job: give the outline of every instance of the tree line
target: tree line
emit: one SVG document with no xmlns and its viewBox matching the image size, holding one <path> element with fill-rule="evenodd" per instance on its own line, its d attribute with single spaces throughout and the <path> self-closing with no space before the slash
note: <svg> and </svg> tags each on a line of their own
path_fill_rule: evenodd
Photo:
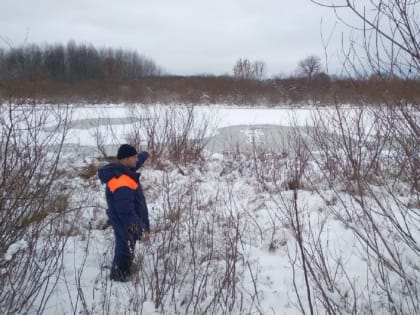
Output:
<svg viewBox="0 0 420 315">
<path fill-rule="evenodd" d="M 210 75 L 190 76 L 175 76 L 164 73 L 155 62 L 133 50 L 106 48 L 99 49 L 90 44 L 78 44 L 71 41 L 66 44 L 27 45 L 15 48 L 0 49 L 0 100 L 11 97 L 42 100 L 46 102 L 61 101 L 77 102 L 82 101 L 94 103 L 100 102 L 187 103 L 226 103 L 271 105 L 280 103 L 295 104 L 334 104 L 338 101 L 348 103 L 359 103 L 361 98 L 367 103 L 381 104 L 385 92 L 388 100 L 416 102 L 420 99 L 420 78 L 412 74 L 408 78 L 391 71 L 379 73 L 374 71 L 362 77 L 348 77 L 329 75 L 324 72 L 320 57 L 311 54 L 297 63 L 296 71 L 291 76 L 266 78 L 266 63 L 260 60 L 238 59 L 232 69 L 232 73 L 221 76 Z"/>
<path fill-rule="evenodd" d="M 19 47 L 12 47 L 5 49 L 0 48 L 0 80 L 25 80 L 30 81 L 49 80 L 59 82 L 72 83 L 90 80 L 101 81 L 118 81 L 120 82 L 138 80 L 144 77 L 161 75 L 162 71 L 160 67 L 152 60 L 141 55 L 134 50 L 107 48 L 96 49 L 92 44 L 78 44 L 73 41 L 64 44 L 44 45 L 32 44 Z"/>
</svg>

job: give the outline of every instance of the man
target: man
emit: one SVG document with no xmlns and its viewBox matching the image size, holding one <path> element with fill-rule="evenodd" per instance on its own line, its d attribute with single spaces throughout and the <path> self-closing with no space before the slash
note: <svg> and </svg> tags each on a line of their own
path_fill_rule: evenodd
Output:
<svg viewBox="0 0 420 315">
<path fill-rule="evenodd" d="M 139 181 L 140 174 L 135 172 L 144 164 L 150 154 L 145 151 L 138 154 L 135 148 L 127 144 L 122 144 L 118 150 L 117 158 L 118 162 L 109 164 L 102 167 L 98 170 L 98 175 L 102 183 L 106 184 L 106 198 L 108 206 L 107 213 L 110 222 L 113 228 L 115 236 L 115 251 L 112 265 L 110 278 L 112 280 L 126 282 L 130 274 L 134 252 L 135 244 L 137 240 L 148 241 L 150 229 L 147 205 Z"/>
</svg>

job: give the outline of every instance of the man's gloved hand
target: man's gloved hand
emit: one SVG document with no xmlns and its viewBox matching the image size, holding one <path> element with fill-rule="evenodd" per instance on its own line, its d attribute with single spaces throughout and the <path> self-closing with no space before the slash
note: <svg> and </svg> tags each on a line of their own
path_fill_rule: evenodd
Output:
<svg viewBox="0 0 420 315">
<path fill-rule="evenodd" d="M 138 226 L 134 224 L 130 224 L 127 228 L 127 230 L 129 238 L 133 240 L 133 239 L 137 239 L 139 234 L 139 232 L 137 227 Z"/>
<path fill-rule="evenodd" d="M 143 231 L 143 232 L 140 237 L 140 241 L 145 243 L 149 242 L 150 238 L 149 233 L 147 231 Z"/>
<path fill-rule="evenodd" d="M 135 226 L 134 224 L 130 224 L 129 226 L 128 224 L 127 231 L 129 234 L 134 234 L 135 230 Z"/>
</svg>

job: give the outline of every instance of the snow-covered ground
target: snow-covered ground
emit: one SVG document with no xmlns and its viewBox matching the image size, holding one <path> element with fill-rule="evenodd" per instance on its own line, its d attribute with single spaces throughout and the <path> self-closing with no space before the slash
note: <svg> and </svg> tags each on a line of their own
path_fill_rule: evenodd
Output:
<svg viewBox="0 0 420 315">
<path fill-rule="evenodd" d="M 216 146 L 207 150 L 203 161 L 179 165 L 164 161 L 165 167 L 147 163 L 141 171 L 141 180 L 150 211 L 152 234 L 150 244 L 137 244 L 135 262 L 139 270 L 130 282 L 122 284 L 109 282 L 109 268 L 113 253 L 113 233 L 111 228 L 102 229 L 106 221 L 104 190 L 96 176 L 86 178 L 78 176 L 80 170 L 92 164 L 97 167 L 105 163 L 99 161 L 100 154 L 96 149 L 98 132 L 103 135 L 108 150 L 115 150 L 126 138 L 139 121 L 130 116 L 133 110 L 121 105 L 71 107 L 72 123 L 66 140 L 61 167 L 74 172 L 68 183 L 73 192 L 71 201 L 75 206 L 80 205 L 82 209 L 71 214 L 78 226 L 77 233 L 68 240 L 64 256 L 64 268 L 59 276 L 58 284 L 47 304 L 44 314 L 66 314 L 84 312 L 95 314 L 203 314 L 300 314 L 299 302 L 308 310 L 305 282 L 299 249 L 292 228 L 294 195 L 289 186 L 291 165 L 288 155 L 273 156 L 271 151 L 259 158 L 247 153 L 226 152 L 226 146 Z M 363 292 L 373 283 L 367 268 L 375 269 L 364 261 L 363 247 L 350 228 L 337 219 L 330 210 L 348 205 L 358 211 L 349 194 L 343 191 L 338 202 L 334 196 L 339 187 L 330 187 L 321 179 L 319 167 L 310 161 L 308 171 L 312 176 L 311 180 L 305 180 L 297 196 L 297 205 L 304 236 L 310 244 L 324 248 L 327 266 L 336 270 L 336 278 L 320 285 L 343 313 L 351 313 L 351 290 L 356 290 L 360 309 L 371 304 L 373 313 L 382 313 L 385 308 L 379 295 L 364 296 Z M 227 141 L 226 128 L 242 135 L 240 143 L 262 142 L 262 153 L 267 141 L 267 132 L 273 128 L 288 139 L 293 128 L 313 126 L 312 118 L 316 111 L 312 108 L 245 108 L 219 105 L 211 107 L 199 106 L 194 108 L 200 126 L 205 121 L 211 122 L 207 136 Z M 402 201 L 410 198 L 409 188 L 401 187 Z M 420 234 L 416 229 L 411 236 L 419 242 Z M 334 109 L 324 108 L 325 114 L 331 113 Z M 351 106 L 343 110 L 353 113 Z M 420 271 L 412 277 L 420 279 Z M 306 252 L 314 259 L 319 256 Z M 281 152 L 288 147 L 284 142 Z M 6 253 L 12 255 L 15 247 Z M 301 302 L 295 294 L 299 291 Z M 316 269 L 312 277 L 317 277 Z M 403 259 L 414 258 L 409 255 Z"/>
<path fill-rule="evenodd" d="M 194 110 L 197 118 L 197 126 L 201 124 L 202 120 L 209 121 L 210 125 L 207 136 L 211 136 L 214 131 L 221 128 L 242 125 L 246 126 L 259 125 L 268 125 L 289 126 L 293 125 L 304 126 L 311 123 L 311 116 L 313 109 L 307 108 L 303 109 L 281 108 L 253 108 L 233 107 L 217 105 L 212 107 L 204 106 L 195 106 Z M 79 107 L 71 108 L 73 127 L 71 130 L 66 142 L 81 145 L 95 145 L 94 131 L 98 128 L 111 128 L 114 135 L 120 139 L 124 139 L 125 135 L 129 133 L 136 120 L 131 113 L 132 106 L 126 107 L 119 105 L 109 105 L 105 106 Z M 157 106 L 152 109 L 156 112 L 164 111 L 167 106 Z"/>
</svg>

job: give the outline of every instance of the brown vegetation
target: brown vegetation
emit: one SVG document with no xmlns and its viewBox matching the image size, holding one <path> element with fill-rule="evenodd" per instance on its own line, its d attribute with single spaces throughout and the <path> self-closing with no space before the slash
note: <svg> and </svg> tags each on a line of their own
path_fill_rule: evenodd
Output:
<svg viewBox="0 0 420 315">
<path fill-rule="evenodd" d="M 226 76 L 217 77 L 205 76 L 197 76 L 183 77 L 179 76 L 147 77 L 126 83 L 120 82 L 83 81 L 71 84 L 62 82 L 46 81 L 23 81 L 19 80 L 4 82 L 0 82 L 0 96 L 7 98 L 10 91 L 14 97 L 26 99 L 35 99 L 42 102 L 72 102 L 103 103 L 124 102 L 131 103 L 138 102 L 147 104 L 158 103 L 175 103 L 214 104 L 227 103 L 252 105 L 301 104 L 315 104 L 326 105 L 339 103 L 344 104 L 373 104 L 398 102 L 419 103 L 420 99 L 420 80 L 403 80 L 397 79 L 386 81 L 371 78 L 364 80 L 342 79 L 332 80 L 325 74 L 311 79 L 301 78 L 273 79 L 261 81 L 251 80 L 241 80 Z"/>
<path fill-rule="evenodd" d="M 251 61 L 247 59 L 239 59 L 233 67 L 233 76 L 163 76 L 161 68 L 151 60 L 134 51 L 108 48 L 97 49 L 91 45 L 70 42 L 66 45 L 31 45 L 5 50 L 0 48 L 0 99 L 11 97 L 26 100 L 30 99 L 47 103 L 59 102 L 94 103 L 122 102 L 151 104 L 156 103 L 219 104 L 275 105 L 280 104 L 316 104 L 325 105 L 341 103 L 361 104 L 359 103 L 379 104 L 385 101 L 397 103 L 402 100 L 411 103 L 418 103 L 420 96 L 420 82 L 413 71 L 403 72 L 389 71 L 385 73 L 374 68 L 371 72 L 364 74 L 356 71 L 347 77 L 331 77 L 323 72 L 319 57 L 312 55 L 298 63 L 297 75 L 284 78 L 264 79 L 266 68 L 264 61 Z"/>
</svg>

